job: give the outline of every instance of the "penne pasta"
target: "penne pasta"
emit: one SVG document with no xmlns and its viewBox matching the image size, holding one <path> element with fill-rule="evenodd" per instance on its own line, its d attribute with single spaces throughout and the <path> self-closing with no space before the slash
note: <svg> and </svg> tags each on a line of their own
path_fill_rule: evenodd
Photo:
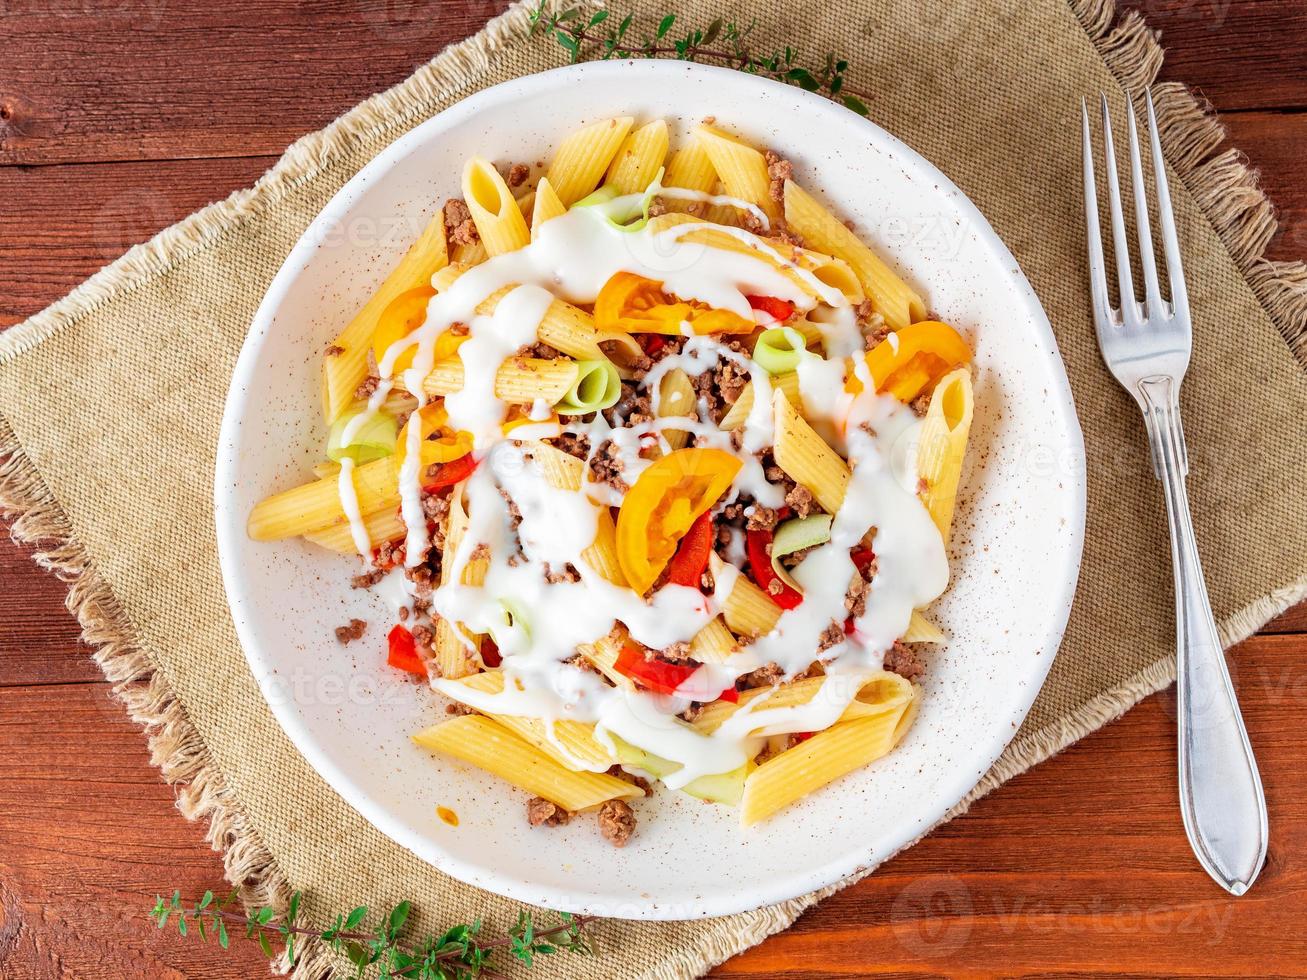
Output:
<svg viewBox="0 0 1307 980">
<path fill-rule="evenodd" d="M 248 535 L 262 542 L 296 535 L 372 569 L 355 586 L 401 573 L 412 588 L 389 633 L 375 669 L 406 671 L 470 711 L 414 734 L 414 743 L 481 768 L 538 797 L 527 806 L 532 824 L 599 806 L 601 832 L 620 847 L 636 826 L 626 801 L 645 795 L 624 773 L 638 773 L 700 800 L 737 807 L 746 826 L 889 752 L 910 730 L 922 693 L 917 645 L 946 639 L 927 614 L 948 580 L 947 543 L 974 409 L 968 342 L 948 324 L 925 319 L 923 299 L 792 177 L 793 166 L 708 123 L 673 147 L 667 122 L 622 116 L 585 125 L 561 141 L 545 173 L 516 164 L 506 178 L 484 155 L 467 160 L 460 175 L 462 199 L 435 217 L 329 348 L 323 375 L 325 447 L 311 482 L 273 494 L 249 510 Z"/>
<path fill-rule="evenodd" d="M 753 382 L 749 382 L 724 416 L 719 424 L 720 429 L 731 431 L 741 428 L 752 410 L 754 402 Z M 769 378 L 773 389 L 783 391 L 790 405 L 802 405 L 798 374 L 792 371 Z"/>
<path fill-rule="evenodd" d="M 494 256 L 521 249 L 530 241 L 530 234 L 522 211 L 504 179 L 489 161 L 481 157 L 473 157 L 465 167 L 462 180 L 463 195 L 488 256 Z"/>
<path fill-rule="evenodd" d="M 531 238 L 533 242 L 538 239 L 541 227 L 548 221 L 565 213 L 567 209 L 553 188 L 547 177 L 541 177 L 535 192 L 531 225 Z"/>
<path fill-rule="evenodd" d="M 599 184 L 614 157 L 626 138 L 633 122 L 632 117 L 619 117 L 599 121 L 574 132 L 562 141 L 549 168 L 546 176 L 561 202 L 569 207 L 593 191 Z"/>
<path fill-rule="evenodd" d="M 495 775 L 532 794 L 543 798 L 570 812 L 586 810 L 612 799 L 628 799 L 643 796 L 643 790 L 627 781 L 601 773 L 572 771 L 495 721 L 481 715 L 465 715 L 437 724 L 413 736 L 414 742 L 423 747 L 467 762 Z"/>
<path fill-rule="evenodd" d="M 813 677 L 773 687 L 754 688 L 739 692 L 739 702 L 718 701 L 705 705 L 692 723 L 695 729 L 706 734 L 712 733 L 743 707 L 764 696 L 765 700 L 759 710 L 763 712 L 770 710 L 808 704 L 820 691 L 825 681 L 825 677 Z M 915 695 L 911 683 L 898 675 L 881 670 L 868 678 L 837 720 L 846 721 L 868 717 L 890 711 L 901 712 L 903 708 Z M 760 715 L 760 723 L 755 732 L 769 724 L 765 715 Z"/>
<path fill-rule="evenodd" d="M 433 274 L 448 263 L 448 258 L 443 211 L 438 209 L 417 239 L 378 288 L 333 342 L 331 349 L 337 352 L 324 359 L 323 386 L 324 416 L 329 423 L 337 419 L 354 400 L 356 391 L 367 375 L 369 349 L 381 313 L 401 294 L 429 284 Z"/>
<path fill-rule="evenodd" d="M 620 194 L 631 194 L 643 192 L 652 183 L 664 164 L 669 146 L 669 136 L 666 122 L 660 119 L 649 123 L 633 131 L 624 141 L 610 164 L 605 182 Z"/>
<path fill-rule="evenodd" d="M 539 398 L 552 405 L 564 397 L 576 380 L 578 372 L 577 362 L 563 358 L 550 360 L 523 357 L 504 361 L 496 372 L 494 392 L 496 397 L 508 403 L 531 405 Z M 440 396 L 461 391 L 464 383 L 464 365 L 457 356 L 435 363 L 421 385 L 428 396 Z"/>
<path fill-rule="evenodd" d="M 710 125 L 700 125 L 695 131 L 697 139 L 701 141 L 719 178 L 724 186 L 726 194 L 752 204 L 764 211 L 773 223 L 782 215 L 778 203 L 771 198 L 768 168 L 764 155 L 756 149 Z"/>
<path fill-rule="evenodd" d="M 516 715 L 490 714 L 491 718 L 567 768 L 577 771 L 605 772 L 616 760 L 608 749 L 595 738 L 593 724 L 563 719 L 550 723 L 538 718 Z M 500 693 L 505 688 L 505 676 L 502 670 L 488 670 L 461 678 L 456 685 L 444 685 L 440 690 L 459 700 L 459 688 L 465 688 L 471 691 L 494 694 Z"/>
<path fill-rule="evenodd" d="M 850 478 L 849 466 L 821 438 L 791 405 L 783 390 L 775 391 L 773 403 L 776 430 L 774 453 L 777 464 L 797 483 L 807 488 L 827 513 L 836 514 L 842 505 Z"/>
<path fill-rule="evenodd" d="M 807 247 L 843 260 L 851 267 L 875 309 L 892 329 L 898 330 L 926 316 L 925 306 L 919 295 L 905 283 L 848 228 L 811 196 L 792 181 L 787 180 L 784 187 L 785 220 L 789 228 L 801 237 Z"/>
<path fill-rule="evenodd" d="M 746 826 L 757 823 L 798 799 L 835 780 L 884 756 L 893 748 L 899 721 L 907 706 L 871 716 L 838 723 L 761 764 L 746 780 L 740 810 L 741 823 Z"/>
<path fill-rule="evenodd" d="M 678 368 L 667 372 L 660 384 L 658 408 L 658 415 L 662 417 L 688 417 L 695 415 L 697 404 L 697 395 L 692 383 L 683 370 Z M 689 431 L 685 429 L 663 429 L 662 438 L 672 450 L 683 448 L 689 439 Z"/>
<path fill-rule="evenodd" d="M 973 399 L 970 376 L 966 369 L 957 369 L 944 377 L 935 388 L 921 429 L 917 458 L 918 475 L 924 486 L 920 496 L 944 539 L 949 537 L 962 466 L 973 413 Z"/>
<path fill-rule="evenodd" d="M 387 541 L 397 541 L 405 537 L 406 527 L 396 507 L 388 507 L 364 516 L 363 521 L 368 538 L 375 546 Z M 305 532 L 305 539 L 322 547 L 345 554 L 357 554 L 349 522 L 341 521 L 318 530 Z M 328 475 L 329 480 L 336 478 Z"/>
</svg>

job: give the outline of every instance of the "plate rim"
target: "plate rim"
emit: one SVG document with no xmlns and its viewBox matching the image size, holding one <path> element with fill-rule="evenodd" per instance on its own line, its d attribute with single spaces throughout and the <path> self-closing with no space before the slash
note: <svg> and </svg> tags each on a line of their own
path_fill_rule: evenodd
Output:
<svg viewBox="0 0 1307 980">
<path fill-rule="evenodd" d="M 905 166 L 930 175 L 941 194 L 970 221 L 981 244 L 1011 264 L 1010 278 L 1035 328 L 1058 363 L 1048 403 L 1076 464 L 1066 476 L 1072 505 L 1068 563 L 1049 605 L 1057 610 L 1040 647 L 1055 653 L 1038 659 L 1017 701 L 1012 728 L 993 733 L 984 753 L 976 756 L 980 772 L 962 766 L 941 775 L 939 795 L 953 801 L 942 811 L 899 824 L 883 854 L 868 846 L 840 850 L 826 863 L 789 873 L 768 887 L 699 896 L 692 912 L 676 901 L 661 905 L 655 898 L 632 891 L 622 904 L 623 917 L 652 920 L 684 920 L 734 914 L 801 897 L 885 861 L 940 824 L 983 778 L 1014 738 L 1045 682 L 1064 634 L 1081 571 L 1086 517 L 1085 450 L 1066 367 L 1046 312 L 1016 259 L 973 202 L 936 165 L 887 130 L 821 96 L 782 83 L 715 66 L 653 59 L 582 63 L 521 76 L 475 92 L 415 126 L 385 147 L 342 186 L 306 227 L 272 279 L 254 315 L 236 363 L 226 397 L 216 451 L 214 494 L 215 530 L 224 591 L 243 654 L 266 703 L 291 743 L 330 788 L 385 836 L 439 870 L 459 880 L 517 901 L 583 914 L 601 914 L 613 896 L 584 889 L 549 889 L 465 860 L 441 848 L 433 838 L 409 831 L 344 772 L 301 724 L 290 699 L 272 696 L 270 671 L 240 610 L 245 602 L 232 534 L 243 534 L 244 521 L 234 510 L 239 474 L 235 450 L 252 374 L 287 291 L 320 244 L 320 231 L 350 207 L 364 190 L 435 133 L 458 125 L 484 108 L 531 96 L 573 76 L 698 74 L 784 93 L 806 111 L 835 116 L 835 124 L 859 128 L 870 142 L 891 150 Z"/>
</svg>

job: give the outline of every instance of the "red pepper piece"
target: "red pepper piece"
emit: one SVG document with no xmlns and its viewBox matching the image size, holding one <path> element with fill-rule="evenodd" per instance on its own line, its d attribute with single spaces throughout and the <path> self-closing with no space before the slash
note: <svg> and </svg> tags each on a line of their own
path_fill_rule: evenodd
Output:
<svg viewBox="0 0 1307 980">
<path fill-rule="evenodd" d="M 615 669 L 635 682 L 640 686 L 657 693 L 671 694 L 690 676 L 694 673 L 697 667 L 689 665 L 668 663 L 655 659 L 651 660 L 646 658 L 642 650 L 632 645 L 624 645 L 614 665 Z"/>
<path fill-rule="evenodd" d="M 792 736 L 796 743 L 805 741 L 813 736 L 816 732 L 800 732 L 798 733 L 793 733 Z"/>
<path fill-rule="evenodd" d="M 860 547 L 853 550 L 850 554 L 851 559 L 859 572 L 864 572 L 868 566 L 875 557 L 874 550 L 864 547 Z"/>
<path fill-rule="evenodd" d="M 426 478 L 422 488 L 429 492 L 456 484 L 470 475 L 474 470 L 477 464 L 470 453 L 446 463 L 438 464 L 439 468 L 435 476 Z"/>
<path fill-rule="evenodd" d="M 773 537 L 772 531 L 754 528 L 746 533 L 746 548 L 755 582 L 774 603 L 783 609 L 793 609 L 802 602 L 804 596 L 778 577 L 773 568 L 769 552 Z M 779 591 L 773 591 L 773 581 L 779 586 Z"/>
<path fill-rule="evenodd" d="M 710 512 L 705 512 L 696 519 L 679 543 L 678 548 L 669 565 L 668 581 L 673 584 L 694 588 L 700 588 L 703 574 L 707 567 L 712 548 L 714 534 Z"/>
<path fill-rule="evenodd" d="M 487 668 L 498 668 L 502 662 L 502 657 L 496 644 L 491 637 L 485 636 L 482 640 L 480 649 L 481 659 Z"/>
<path fill-rule="evenodd" d="M 739 703 L 739 693 L 737 689 L 733 687 L 729 687 L 720 693 L 718 699 L 732 703 Z"/>
<path fill-rule="evenodd" d="M 752 308 L 767 313 L 779 322 L 784 322 L 794 315 L 795 309 L 791 302 L 775 297 L 749 295 L 745 297 Z"/>
<path fill-rule="evenodd" d="M 664 347 L 667 341 L 665 337 L 659 334 L 645 333 L 635 335 L 637 340 L 646 355 L 652 356 Z"/>
<path fill-rule="evenodd" d="M 423 677 L 427 676 L 426 668 L 416 651 L 415 642 L 411 632 L 402 625 L 398 624 L 393 627 L 388 636 L 388 664 L 393 667 Z"/>
</svg>

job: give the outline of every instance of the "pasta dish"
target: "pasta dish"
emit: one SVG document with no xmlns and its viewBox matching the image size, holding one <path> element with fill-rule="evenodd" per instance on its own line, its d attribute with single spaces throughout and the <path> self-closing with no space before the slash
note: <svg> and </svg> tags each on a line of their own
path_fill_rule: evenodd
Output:
<svg viewBox="0 0 1307 980">
<path fill-rule="evenodd" d="M 562 139 L 548 166 L 467 161 L 460 197 L 437 208 L 416 241 L 322 356 L 326 454 L 312 481 L 265 498 L 250 513 L 247 532 L 258 541 L 294 537 L 362 560 L 351 585 L 380 591 L 395 607 L 384 658 L 449 699 L 444 718 L 412 736 L 420 746 L 478 767 L 526 791 L 529 823 L 552 826 L 593 811 L 607 840 L 626 845 L 651 784 L 737 809 L 748 826 L 893 751 L 914 721 L 929 645 L 945 638 L 925 612 L 949 585 L 947 545 L 972 413 L 969 345 L 951 326 L 928 317 L 924 300 L 796 179 L 792 165 L 703 120 L 673 152 L 667 122 L 604 118 Z M 342 644 L 370 636 L 368 623 L 355 619 L 335 631 Z"/>
</svg>

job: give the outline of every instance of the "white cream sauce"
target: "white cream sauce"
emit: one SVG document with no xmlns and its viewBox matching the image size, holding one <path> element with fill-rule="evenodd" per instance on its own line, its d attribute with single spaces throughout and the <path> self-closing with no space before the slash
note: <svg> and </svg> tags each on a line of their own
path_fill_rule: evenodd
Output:
<svg viewBox="0 0 1307 980">
<path fill-rule="evenodd" d="M 397 381 L 424 404 L 421 382 L 433 365 L 436 339 L 455 322 L 466 325 L 470 336 L 459 349 L 465 387 L 444 399 L 452 427 L 471 432 L 478 466 L 464 484 L 469 525 L 457 549 L 443 556 L 452 574 L 431 596 L 435 613 L 494 637 L 502 657 L 506 686 L 499 694 L 472 691 L 457 682 L 435 679 L 433 687 L 487 713 L 541 717 L 549 731 L 562 718 L 594 723 L 601 742 L 614 736 L 681 766 L 664 781 L 676 789 L 703 775 L 733 771 L 755 753 L 763 736 L 823 729 L 839 717 L 918 607 L 942 593 L 949 575 L 940 538 L 916 494 L 911 454 L 897 451 L 915 437 L 920 420 L 892 399 L 867 393 L 855 399 L 843 394 L 848 359 L 863 378 L 862 336 L 845 296 L 744 230 L 691 221 L 659 230 L 623 231 L 581 208 L 543 224 L 531 245 L 471 268 L 430 301 L 423 326 L 385 351 L 378 366 L 383 379 L 361 419 L 378 408 Z M 809 553 L 793 574 L 806 590 L 803 604 L 782 614 L 775 628 L 723 664 L 703 665 L 670 698 L 609 686 L 597 673 L 568 664 L 578 646 L 599 640 L 621 623 L 635 642 L 656 650 L 690 639 L 719 613 L 739 574 L 734 565 L 721 566 L 712 595 L 669 584 L 645 599 L 600 577 L 581 557 L 596 535 L 600 508 L 621 505 L 622 493 L 587 479 L 581 493 L 551 487 L 534 455 L 532 440 L 567 432 L 588 436 L 592 454 L 607 438 L 613 440 L 630 484 L 649 463 L 640 450 L 675 429 L 690 433 L 692 443 L 734 451 L 744 465 L 722 503 L 745 495 L 770 508 L 783 504 L 783 491 L 767 482 L 757 457 L 774 443 L 772 380 L 750 358 L 709 337 L 689 336 L 681 352 L 663 359 L 640 382 L 654 404 L 656 419 L 616 430 L 603 419 L 549 421 L 549 405 L 532 405 L 529 423 L 502 437 L 506 406 L 493 393 L 498 366 L 535 340 L 551 299 L 591 305 L 606 281 L 622 270 L 660 281 L 666 292 L 755 320 L 747 295 L 784 298 L 819 325 L 830 360 L 803 358 L 798 371 L 805 412 L 846 422 L 852 477 L 846 501 L 834 517 L 831 541 Z M 828 676 L 808 705 L 768 708 L 766 696 L 752 700 L 711 734 L 703 734 L 674 717 L 691 700 L 711 700 L 750 670 L 775 661 L 790 676 L 811 665 L 823 630 L 845 620 L 844 596 L 854 568 L 848 553 L 874 525 L 879 571 L 852 637 L 823 653 Z M 753 382 L 754 402 L 741 431 L 738 452 L 699 399 L 696 415 L 672 414 L 688 406 L 659 404 L 661 381 L 674 368 L 694 377 L 732 360 Z M 421 559 L 428 540 L 421 504 L 420 427 L 414 424 L 399 481 L 410 565 Z M 734 236 L 744 249 L 714 248 L 682 240 L 705 226 Z M 469 561 L 489 554 L 482 584 L 460 584 Z M 661 188 L 665 195 L 749 207 L 718 196 Z M 727 555 L 743 563 L 743 537 L 733 532 Z M 485 299 L 510 286 L 490 315 L 476 312 Z M 576 581 L 547 581 L 546 571 L 575 570 Z M 412 348 L 412 367 L 394 378 L 399 355 Z M 505 493 L 522 515 L 514 532 Z M 342 466 L 342 503 L 353 484 Z"/>
</svg>

